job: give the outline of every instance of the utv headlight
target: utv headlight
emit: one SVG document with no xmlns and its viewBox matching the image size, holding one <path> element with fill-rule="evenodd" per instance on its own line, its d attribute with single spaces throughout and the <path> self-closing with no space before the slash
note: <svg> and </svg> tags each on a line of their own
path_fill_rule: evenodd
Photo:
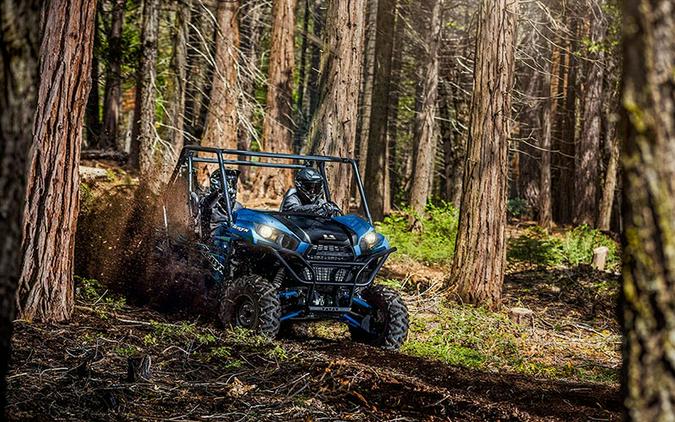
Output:
<svg viewBox="0 0 675 422">
<path fill-rule="evenodd" d="M 381 237 L 374 231 L 370 231 L 363 236 L 360 242 L 361 249 L 364 251 L 370 250 L 380 243 Z"/>
<path fill-rule="evenodd" d="M 262 237 L 268 240 L 273 240 L 276 230 L 273 228 L 269 226 L 265 225 L 258 225 L 257 230 L 258 234 Z"/>
<path fill-rule="evenodd" d="M 282 248 L 287 249 L 294 250 L 298 247 L 299 242 L 291 236 L 276 229 L 270 226 L 262 224 L 258 224 L 255 228 L 256 233 L 265 240 L 275 244 Z"/>
</svg>

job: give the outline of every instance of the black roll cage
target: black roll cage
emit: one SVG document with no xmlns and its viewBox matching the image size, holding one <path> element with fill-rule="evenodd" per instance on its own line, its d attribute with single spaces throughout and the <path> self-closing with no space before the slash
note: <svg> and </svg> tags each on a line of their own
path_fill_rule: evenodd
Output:
<svg viewBox="0 0 675 422">
<path fill-rule="evenodd" d="M 186 161 L 188 166 L 188 188 L 190 196 L 194 191 L 194 163 L 218 164 L 220 170 L 221 184 L 224 188 L 221 196 L 225 201 L 227 213 L 231 216 L 234 204 L 229 196 L 225 194 L 229 187 L 225 170 L 226 165 L 291 169 L 299 170 L 307 167 L 316 164 L 323 179 L 323 188 L 326 200 L 331 201 L 331 194 L 327 179 L 325 167 L 326 163 L 346 164 L 351 166 L 360 196 L 363 209 L 370 224 L 373 225 L 372 217 L 368 205 L 362 180 L 358 168 L 358 164 L 355 159 L 320 155 L 307 155 L 225 149 L 192 145 L 183 147 L 176 166 L 169 181 L 169 185 L 174 184 L 180 174 L 182 168 Z M 282 160 L 291 162 L 266 162 L 246 160 L 245 158 L 262 158 Z M 199 156 L 200 152 L 212 156 Z M 232 221 L 228 221 L 228 226 Z"/>
</svg>

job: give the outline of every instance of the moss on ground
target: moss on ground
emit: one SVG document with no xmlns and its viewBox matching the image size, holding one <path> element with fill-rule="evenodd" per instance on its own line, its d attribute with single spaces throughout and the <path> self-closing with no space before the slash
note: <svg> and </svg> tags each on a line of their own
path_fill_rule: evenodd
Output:
<svg viewBox="0 0 675 422">
<path fill-rule="evenodd" d="M 573 339 L 566 339 L 564 334 L 553 335 L 543 327 L 530 327 L 514 324 L 504 312 L 494 312 L 481 308 L 453 303 L 440 303 L 434 313 L 412 313 L 409 338 L 402 348 L 402 352 L 410 355 L 438 360 L 452 365 L 492 372 L 511 372 L 540 377 L 572 379 L 581 381 L 611 383 L 618 382 L 618 369 L 610 365 L 601 355 L 615 353 L 619 336 L 609 333 L 597 333 L 585 339 L 574 339 L 577 343 L 573 348 L 569 347 Z M 585 350 L 583 342 L 590 346 Z"/>
</svg>

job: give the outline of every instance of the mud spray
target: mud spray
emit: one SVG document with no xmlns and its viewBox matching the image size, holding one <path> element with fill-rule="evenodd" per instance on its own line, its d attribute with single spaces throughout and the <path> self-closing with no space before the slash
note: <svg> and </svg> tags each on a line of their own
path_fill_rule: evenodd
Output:
<svg viewBox="0 0 675 422">
<path fill-rule="evenodd" d="M 176 186 L 161 195 L 155 195 L 135 184 L 130 183 L 109 185 L 104 184 L 82 185 L 82 202 L 76 242 L 76 274 L 83 277 L 96 279 L 112 291 L 124 296 L 129 303 L 142 306 L 149 306 L 164 312 L 168 312 L 202 316 L 211 318 L 216 301 L 214 289 L 208 287 L 208 269 L 204 267 L 201 256 L 194 247 L 195 235 L 190 232 L 190 219 L 185 186 Z M 165 216 L 163 204 L 168 212 Z"/>
</svg>

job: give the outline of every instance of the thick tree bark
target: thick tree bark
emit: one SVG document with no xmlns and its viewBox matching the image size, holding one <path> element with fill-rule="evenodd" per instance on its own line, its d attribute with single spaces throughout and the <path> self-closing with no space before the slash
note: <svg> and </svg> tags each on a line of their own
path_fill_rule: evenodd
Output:
<svg viewBox="0 0 675 422">
<path fill-rule="evenodd" d="M 238 20 L 239 0 L 219 0 L 216 11 L 217 27 L 214 76 L 211 92 L 210 104 L 206 121 L 205 131 L 202 140 L 202 145 L 206 146 L 233 149 L 237 147 L 238 122 L 237 109 L 240 93 L 237 76 L 239 65 L 239 24 Z"/>
<path fill-rule="evenodd" d="M 350 157 L 354 154 L 363 47 L 364 13 L 364 0 L 353 0 L 349 2 L 337 0 L 329 0 L 324 41 L 327 46 L 322 56 L 321 71 L 321 100 L 312 121 L 309 133 L 309 143 L 313 153 Z M 349 198 L 351 190 L 351 170 L 345 165 L 337 165 L 328 167 L 328 175 L 333 187 L 333 200 L 345 210 L 349 209 Z"/>
<path fill-rule="evenodd" d="M 242 102 L 242 88 L 240 84 L 239 74 L 241 69 L 240 56 L 240 39 L 239 24 L 240 4 L 239 0 L 218 0 L 216 7 L 215 63 L 210 94 L 210 98 L 201 145 L 211 147 L 230 149 L 235 149 L 239 146 L 238 137 L 241 129 L 239 111 L 239 106 Z M 208 170 L 206 165 L 200 165 L 198 169 L 198 178 L 201 183 L 206 182 Z"/>
<path fill-rule="evenodd" d="M 376 38 L 374 49 L 375 56 L 373 90 L 370 115 L 367 149 L 371 152 L 366 156 L 365 183 L 365 188 L 371 213 L 374 220 L 379 221 L 383 219 L 387 205 L 387 189 L 388 153 L 387 130 L 389 122 L 392 58 L 394 39 L 396 0 L 379 0 L 377 10 Z"/>
<path fill-rule="evenodd" d="M 23 231 L 23 266 L 17 297 L 19 314 L 26 320 L 62 321 L 69 318 L 73 308 L 73 254 L 79 204 L 79 178 L 78 173 L 83 122 L 90 81 L 96 0 L 51 0 L 45 12 L 44 36 L 40 51 L 40 83 L 33 135 L 33 144 L 30 150 L 27 192 Z"/>
<path fill-rule="evenodd" d="M 582 102 L 583 106 L 582 127 L 575 157 L 575 204 L 574 223 L 594 225 L 597 217 L 597 189 L 599 181 L 599 175 L 601 124 L 602 97 L 604 65 L 604 54 L 602 48 L 597 49 L 589 48 L 586 77 Z M 605 36 L 606 28 L 600 5 L 592 3 L 591 8 L 594 17 L 590 25 L 590 39 L 591 47 L 601 43 Z"/>
<path fill-rule="evenodd" d="M 461 300 L 468 303 L 496 306 L 500 303 L 506 260 L 505 233 L 508 165 L 507 156 L 510 131 L 509 124 L 513 83 L 517 1 L 505 0 L 490 1 L 482 0 L 479 15 L 474 84 L 471 107 L 471 120 L 467 150 L 460 215 L 456 247 L 448 283 Z"/>
<path fill-rule="evenodd" d="M 624 70 L 623 93 L 624 116 L 622 120 L 627 126 L 622 152 L 622 168 L 624 199 L 623 204 L 625 255 L 623 278 L 624 375 L 624 403 L 627 409 L 627 419 L 638 421 L 663 421 L 675 419 L 675 346 L 673 342 L 675 335 L 675 209 L 675 87 L 673 71 L 675 64 L 675 21 L 672 2 L 667 0 L 624 0 Z"/>
<path fill-rule="evenodd" d="M 431 191 L 432 175 L 435 159 L 435 155 L 438 132 L 436 123 L 439 61 L 438 55 L 442 25 L 440 0 L 427 0 L 425 4 L 429 18 L 429 26 L 425 44 L 427 48 L 425 55 L 425 61 L 421 66 L 424 71 L 421 105 L 420 113 L 416 114 L 415 125 L 415 132 L 417 136 L 415 143 L 416 150 L 414 156 L 413 173 L 410 202 L 412 210 L 418 215 L 423 215 Z"/>
<path fill-rule="evenodd" d="M 141 42 L 140 61 L 137 75 L 134 120 L 132 135 L 132 146 L 130 154 L 130 162 L 131 166 L 140 170 L 141 183 L 155 191 L 157 190 L 155 150 L 157 136 L 155 126 L 155 92 L 159 23 L 159 0 L 143 0 L 143 12 Z"/>
<path fill-rule="evenodd" d="M 293 153 L 293 131 L 295 126 L 293 118 L 293 97 L 294 47 L 295 15 L 296 0 L 273 0 L 273 18 L 271 48 L 269 62 L 269 68 L 266 113 L 263 124 L 263 142 L 264 150 L 272 152 L 287 153 Z M 280 198 L 291 184 L 291 172 L 269 169 L 261 169 L 255 186 L 260 197 Z"/>
<path fill-rule="evenodd" d="M 167 130 L 166 137 L 171 148 L 162 155 L 162 168 L 160 172 L 162 183 L 167 182 L 173 168 L 183 147 L 185 140 L 185 109 L 187 77 L 187 41 L 191 11 L 191 0 L 182 0 L 177 6 L 175 21 L 175 36 L 170 68 L 170 77 L 165 95 L 167 99 L 166 113 L 164 117 L 164 126 Z"/>
<path fill-rule="evenodd" d="M 124 13 L 126 0 L 113 0 L 113 5 L 110 28 L 108 36 L 108 50 L 107 65 L 105 81 L 103 111 L 103 122 L 102 135 L 100 147 L 104 149 L 121 149 L 118 145 L 120 110 L 121 112 L 121 69 L 123 57 L 122 56 L 122 35 L 124 20 Z"/>
<path fill-rule="evenodd" d="M 0 419 L 4 419 L 6 385 L 5 380 L 9 361 L 12 330 L 12 323 L 15 318 L 15 294 L 20 275 L 21 263 L 21 247 L 22 217 L 24 205 L 26 156 L 32 140 L 32 130 L 35 113 L 38 87 L 38 56 L 41 0 L 5 0 L 0 2 L 0 52 L 0 134 L 0 232 L 2 236 L 0 240 Z"/>
</svg>

